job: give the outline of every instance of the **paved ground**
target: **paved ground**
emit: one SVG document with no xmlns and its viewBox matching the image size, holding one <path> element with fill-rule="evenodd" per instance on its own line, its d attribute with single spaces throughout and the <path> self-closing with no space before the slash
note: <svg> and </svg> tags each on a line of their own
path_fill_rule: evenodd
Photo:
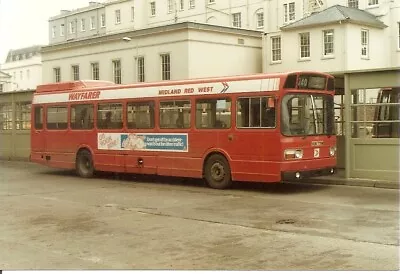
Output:
<svg viewBox="0 0 400 274">
<path fill-rule="evenodd" d="M 265 185 L 244 183 L 231 190 L 221 191 L 206 188 L 197 180 L 153 178 L 126 176 L 118 179 L 107 173 L 95 179 L 87 180 L 76 177 L 73 173 L 51 169 L 28 163 L 0 162 L 0 196 L 2 203 L 0 210 L 0 269 L 204 269 L 257 270 L 399 270 L 399 190 L 360 187 L 294 184 Z"/>
</svg>

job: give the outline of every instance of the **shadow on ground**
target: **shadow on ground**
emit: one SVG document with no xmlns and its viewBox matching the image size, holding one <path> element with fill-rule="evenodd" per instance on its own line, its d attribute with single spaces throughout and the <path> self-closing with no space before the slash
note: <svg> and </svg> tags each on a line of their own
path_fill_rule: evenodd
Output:
<svg viewBox="0 0 400 274">
<path fill-rule="evenodd" d="M 137 183 L 146 184 L 171 185 L 176 186 L 183 186 L 196 188 L 198 189 L 207 188 L 205 181 L 201 179 L 174 177 L 170 177 L 150 175 L 128 174 L 104 172 L 97 172 L 95 178 L 101 180 L 112 180 L 122 184 L 133 184 Z M 274 183 L 239 182 L 238 182 L 234 182 L 231 191 L 237 191 L 253 192 L 273 194 L 285 194 L 304 193 L 320 191 L 330 188 L 332 186 L 326 185 L 307 184 L 306 182 L 288 183 L 289 182 Z M 76 177 L 78 178 L 74 170 L 60 170 L 52 169 L 48 170 L 40 171 L 41 174 L 46 175 L 61 176 Z"/>
</svg>

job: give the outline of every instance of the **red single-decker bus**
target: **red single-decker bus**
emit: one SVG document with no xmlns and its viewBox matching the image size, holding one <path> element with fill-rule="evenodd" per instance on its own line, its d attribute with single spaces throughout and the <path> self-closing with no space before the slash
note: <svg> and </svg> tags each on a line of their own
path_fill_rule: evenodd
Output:
<svg viewBox="0 0 400 274">
<path fill-rule="evenodd" d="M 80 81 L 40 85 L 34 94 L 32 106 L 31 161 L 57 168 L 75 169 L 81 177 L 92 177 L 96 171 L 102 171 L 200 178 L 204 178 L 210 187 L 221 189 L 230 187 L 233 181 L 277 182 L 333 173 L 336 163 L 336 139 L 334 129 L 334 78 L 327 74 L 315 72 L 293 72 L 289 73 L 255 75 L 120 85 L 102 81 Z"/>
</svg>

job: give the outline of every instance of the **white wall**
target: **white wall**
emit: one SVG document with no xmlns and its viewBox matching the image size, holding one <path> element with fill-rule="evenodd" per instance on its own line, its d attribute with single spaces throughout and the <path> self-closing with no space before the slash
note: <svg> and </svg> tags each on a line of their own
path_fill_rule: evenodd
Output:
<svg viewBox="0 0 400 274">
<path fill-rule="evenodd" d="M 124 42 L 120 39 L 107 42 L 95 43 L 87 43 L 79 47 L 64 47 L 50 52 L 45 48 L 43 54 L 43 83 L 49 83 L 54 81 L 53 68 L 61 67 L 61 81 L 72 81 L 71 65 L 80 65 L 80 79 L 91 79 L 91 62 L 99 62 L 101 80 L 113 81 L 112 66 L 112 59 L 120 59 L 122 67 L 122 83 L 133 83 L 137 81 L 137 76 L 135 56 L 145 56 L 145 66 L 146 82 L 161 81 L 161 53 L 169 53 L 171 57 L 171 80 L 205 77 L 257 73 L 261 73 L 261 35 L 242 35 L 235 33 L 229 33 L 190 29 L 184 29 L 169 32 L 153 33 L 146 36 L 141 36 L 128 43 Z M 238 44 L 239 38 L 244 40 L 244 45 Z"/>
<path fill-rule="evenodd" d="M 9 84 L 7 89 L 8 91 L 36 89 L 36 86 L 42 83 L 42 69 L 41 56 L 37 55 L 27 59 L 2 64 L 2 71 L 12 76 L 11 77 L 10 81 L 13 82 Z M 29 76 L 28 78 L 27 71 L 29 71 Z M 15 72 L 15 78 L 13 77 Z M 21 76 L 21 71 L 22 73 L 22 79 Z"/>
</svg>

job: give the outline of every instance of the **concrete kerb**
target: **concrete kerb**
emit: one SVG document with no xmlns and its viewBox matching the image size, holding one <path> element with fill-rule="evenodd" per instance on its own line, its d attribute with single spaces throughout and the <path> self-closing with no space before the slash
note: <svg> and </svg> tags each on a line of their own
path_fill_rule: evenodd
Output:
<svg viewBox="0 0 400 274">
<path fill-rule="evenodd" d="M 302 182 L 302 183 L 307 184 L 313 184 L 336 185 L 345 185 L 349 186 L 370 187 L 390 189 L 400 189 L 400 185 L 399 182 L 384 181 L 367 179 L 353 178 L 345 179 L 347 178 L 329 177 L 315 177 L 313 178 L 309 178 Z"/>
</svg>

